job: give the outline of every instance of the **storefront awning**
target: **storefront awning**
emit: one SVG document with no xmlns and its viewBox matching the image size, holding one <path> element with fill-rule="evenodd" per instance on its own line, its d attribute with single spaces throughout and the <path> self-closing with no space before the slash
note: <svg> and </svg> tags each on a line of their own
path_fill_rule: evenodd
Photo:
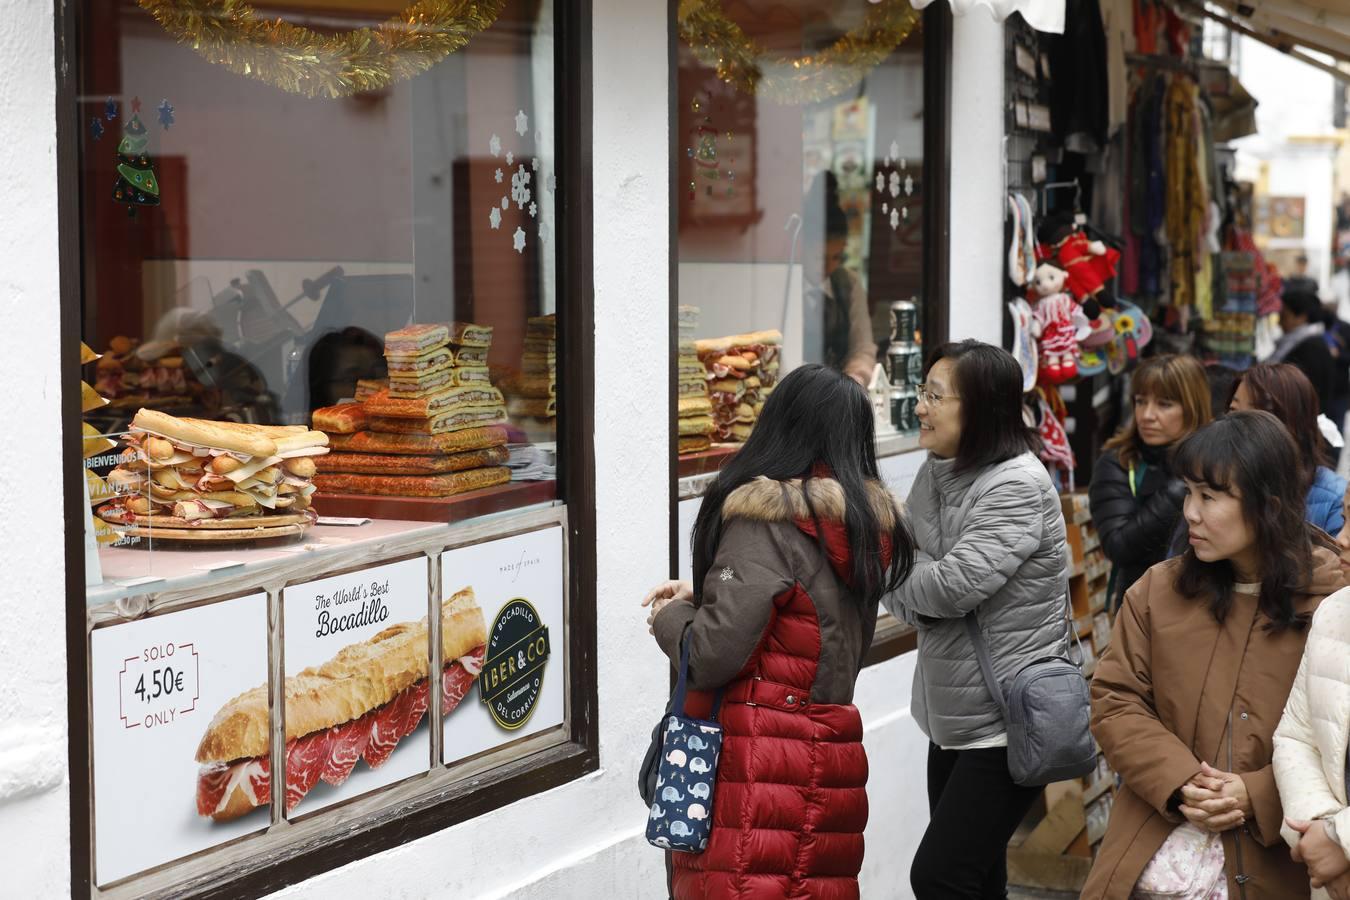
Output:
<svg viewBox="0 0 1350 900">
<path fill-rule="evenodd" d="M 1029 25 L 1038 31 L 1059 34 L 1063 33 L 1065 18 L 1065 0 L 948 0 L 954 15 L 960 16 L 977 7 L 985 8 L 997 21 L 1002 21 L 1015 12 L 1019 12 Z M 910 0 L 915 9 L 924 9 L 934 0 Z"/>
<path fill-rule="evenodd" d="M 1350 63 L 1350 10 L 1344 0 L 1262 0 L 1258 3 L 1251 0 L 1212 0 L 1232 22 L 1248 28 L 1253 36 L 1287 52 L 1299 47 L 1331 56 L 1342 63 Z"/>
</svg>

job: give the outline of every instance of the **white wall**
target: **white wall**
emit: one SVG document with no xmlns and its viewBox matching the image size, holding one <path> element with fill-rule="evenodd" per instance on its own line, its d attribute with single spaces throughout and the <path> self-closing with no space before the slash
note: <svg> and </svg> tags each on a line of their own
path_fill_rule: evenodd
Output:
<svg viewBox="0 0 1350 900">
<path fill-rule="evenodd" d="M 0 285 L 0 316 L 11 351 L 0 355 L 0 380 L 9 386 L 3 412 L 8 423 L 23 423 L 24 440 L 0 442 L 0 495 L 8 498 L 11 514 L 0 518 L 0 578 L 9 586 L 0 624 L 0 844 L 6 864 L 3 894 L 38 898 L 69 890 L 66 713 L 65 617 L 62 510 L 59 502 L 60 418 L 60 368 L 54 96 L 53 9 L 51 0 L 22 0 L 6 4 L 0 23 L 0 103 L 7 123 L 0 147 L 0 170 L 24 174 L 8 185 L 7 213 L 0 218 L 0 247 L 5 248 Z M 36 463 L 44 465 L 41 489 L 33 471 Z"/>
<path fill-rule="evenodd" d="M 1004 48 L 1003 26 L 980 9 L 954 20 L 951 79 L 950 316 L 949 334 L 952 340 L 973 338 L 1001 346 L 1003 324 L 1003 212 L 1005 205 L 1003 174 L 1003 72 Z"/>
</svg>

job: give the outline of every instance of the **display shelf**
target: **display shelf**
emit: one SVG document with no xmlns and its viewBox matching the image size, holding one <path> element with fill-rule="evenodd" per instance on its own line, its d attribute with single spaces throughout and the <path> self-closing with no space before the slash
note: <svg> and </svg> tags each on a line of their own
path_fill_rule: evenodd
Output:
<svg viewBox="0 0 1350 900">
<path fill-rule="evenodd" d="M 518 481 L 444 498 L 398 497 L 353 494 L 317 493 L 314 498 L 315 505 L 325 516 L 356 517 L 405 521 L 453 523 L 522 507 L 555 500 L 557 496 L 557 481 Z"/>
<path fill-rule="evenodd" d="M 376 519 L 356 526 L 316 525 L 300 537 L 265 540 L 227 548 L 204 548 L 176 542 L 145 540 L 136 547 L 106 547 L 99 550 L 104 583 L 87 587 L 86 604 L 89 609 L 108 608 L 110 617 L 118 617 L 117 607 L 126 599 L 143 595 L 180 598 L 211 589 L 221 593 L 260 586 L 282 579 L 301 569 L 312 571 L 336 568 L 355 560 L 389 558 L 449 539 L 452 531 L 468 529 L 489 534 L 521 519 L 526 521 L 549 513 L 556 505 L 547 503 L 507 510 L 455 525 L 409 520 Z M 330 507 L 322 507 L 323 516 L 337 515 Z"/>
</svg>

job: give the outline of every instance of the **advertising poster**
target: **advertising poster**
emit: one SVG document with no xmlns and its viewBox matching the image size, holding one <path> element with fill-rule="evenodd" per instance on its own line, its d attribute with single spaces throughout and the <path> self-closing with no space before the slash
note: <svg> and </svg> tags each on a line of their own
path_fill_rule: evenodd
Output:
<svg viewBox="0 0 1350 900">
<path fill-rule="evenodd" d="M 95 881 L 101 886 L 265 828 L 270 824 L 267 594 L 255 594 L 94 630 L 91 635 L 91 707 L 94 775 Z"/>
<path fill-rule="evenodd" d="M 288 817 L 308 814 L 424 772 L 431 766 L 428 723 L 430 641 L 427 626 L 429 560 L 424 556 L 290 586 L 283 589 L 286 751 L 286 808 Z"/>
<path fill-rule="evenodd" d="M 554 527 L 444 552 L 441 558 L 444 705 L 443 760 L 449 765 L 511 742 L 561 725 L 565 721 L 566 653 L 563 528 Z"/>
</svg>

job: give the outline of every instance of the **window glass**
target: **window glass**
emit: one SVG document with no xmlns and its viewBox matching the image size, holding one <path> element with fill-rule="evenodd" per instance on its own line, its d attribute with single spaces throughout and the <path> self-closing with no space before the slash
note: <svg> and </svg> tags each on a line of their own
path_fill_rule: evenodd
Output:
<svg viewBox="0 0 1350 900">
<path fill-rule="evenodd" d="M 899 411 L 913 390 L 912 364 L 921 336 L 923 237 L 923 52 L 918 13 L 904 0 L 862 4 L 792 5 L 746 0 L 737 3 L 682 3 L 679 13 L 677 194 L 680 325 L 680 453 L 691 456 L 717 444 L 743 442 L 776 378 L 803 362 L 825 362 L 873 386 L 879 425 L 890 428 L 894 379 Z M 906 414 L 897 414 L 903 428 L 913 427 Z M 897 371 L 883 371 L 891 358 Z"/>
<path fill-rule="evenodd" d="M 308 529 L 314 514 L 441 522 L 554 498 L 556 465 L 558 174 L 555 167 L 553 8 L 548 0 L 416 4 L 411 27 L 405 0 L 294 0 L 239 4 L 156 0 L 111 5 L 87 0 L 81 19 L 80 111 L 83 340 L 99 358 L 87 364 L 86 434 L 108 436 L 90 443 L 91 492 L 114 496 L 95 513 L 104 542 L 196 537 L 223 519 L 251 528 Z M 102 550 L 108 577 L 143 564 L 117 560 L 126 546 Z"/>
</svg>

